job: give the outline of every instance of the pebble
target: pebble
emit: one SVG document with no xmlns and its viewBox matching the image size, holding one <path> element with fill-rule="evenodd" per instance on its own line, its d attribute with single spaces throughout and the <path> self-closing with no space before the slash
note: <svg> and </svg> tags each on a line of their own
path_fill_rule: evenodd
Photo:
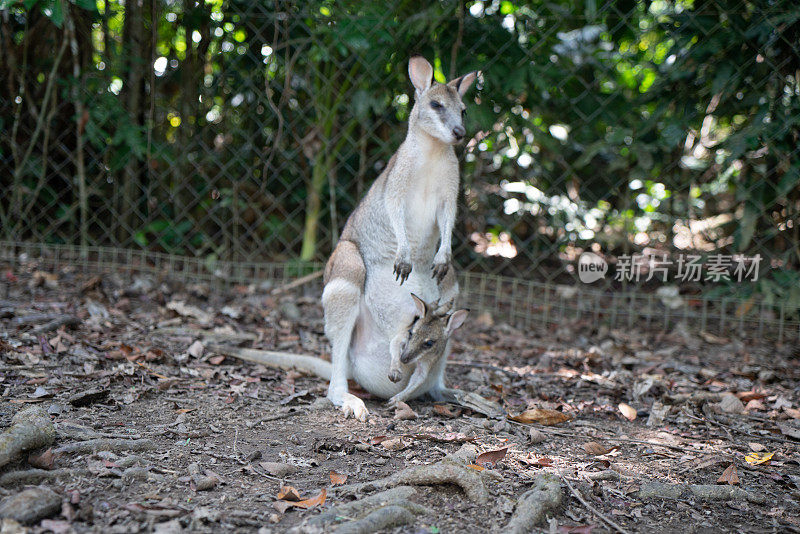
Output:
<svg viewBox="0 0 800 534">
<path fill-rule="evenodd" d="M 49 489 L 44 487 L 33 487 L 25 490 L 17 494 L 6 498 L 0 501 L 0 518 L 9 518 L 24 524 L 31 524 L 57 513 L 61 508 L 61 496 Z"/>
</svg>

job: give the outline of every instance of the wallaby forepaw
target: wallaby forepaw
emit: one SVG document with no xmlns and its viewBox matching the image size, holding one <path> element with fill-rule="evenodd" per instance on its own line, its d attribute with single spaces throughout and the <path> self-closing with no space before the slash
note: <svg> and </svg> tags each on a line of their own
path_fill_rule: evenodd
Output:
<svg viewBox="0 0 800 534">
<path fill-rule="evenodd" d="M 342 411 L 346 417 L 352 416 L 356 419 L 362 422 L 366 421 L 367 417 L 369 413 L 363 401 L 359 398 L 351 394 L 345 394 L 341 407 Z"/>
<path fill-rule="evenodd" d="M 389 371 L 388 377 L 391 382 L 395 383 L 399 382 L 402 378 L 402 371 L 399 369 L 393 369 Z"/>
<path fill-rule="evenodd" d="M 447 273 L 449 269 L 449 263 L 445 263 L 441 264 L 434 264 L 432 267 L 433 272 L 432 274 L 432 278 L 436 279 L 438 283 L 441 283 Z"/>
<path fill-rule="evenodd" d="M 410 263 L 403 260 L 397 260 L 394 265 L 393 274 L 395 274 L 395 279 L 400 281 L 401 285 L 407 280 L 412 270 L 412 266 Z"/>
</svg>

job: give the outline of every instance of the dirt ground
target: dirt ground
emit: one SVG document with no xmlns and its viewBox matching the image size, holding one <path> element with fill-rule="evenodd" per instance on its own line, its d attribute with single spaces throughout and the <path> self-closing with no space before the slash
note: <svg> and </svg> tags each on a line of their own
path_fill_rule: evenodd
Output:
<svg viewBox="0 0 800 534">
<path fill-rule="evenodd" d="M 378 399 L 365 397 L 371 415 L 366 423 L 348 419 L 325 402 L 326 381 L 226 357 L 209 347 L 220 340 L 246 347 L 327 356 L 318 286 L 308 285 L 277 293 L 268 283 L 219 292 L 204 284 L 184 284 L 145 275 L 80 274 L 67 268 L 47 273 L 33 264 L 0 270 L 0 432 L 8 430 L 16 413 L 39 406 L 55 424 L 55 439 L 0 468 L 0 497 L 6 505 L 31 486 L 48 488 L 55 505 L 37 508 L 45 497 L 34 494 L 28 527 L 4 518 L 1 532 L 218 532 L 353 531 L 357 513 L 337 507 L 329 523 L 312 523 L 322 512 L 376 492 L 353 484 L 378 480 L 407 468 L 449 461 L 488 492 L 488 500 L 471 499 L 458 484 L 411 484 L 410 497 L 403 497 L 406 524 L 380 530 L 399 533 L 506 532 L 513 515 L 531 507 L 516 502 L 545 473 L 554 473 L 560 499 L 530 531 L 569 533 L 634 532 L 800 532 L 800 351 L 796 344 L 777 345 L 753 339 L 721 338 L 682 326 L 672 332 L 620 331 L 589 323 L 564 324 L 552 331 L 521 331 L 476 311 L 456 334 L 447 374 L 449 385 L 498 401 L 516 418 L 489 418 L 464 407 L 413 400 L 408 411 L 389 409 Z M 443 459 L 461 449 L 463 462 Z"/>
</svg>

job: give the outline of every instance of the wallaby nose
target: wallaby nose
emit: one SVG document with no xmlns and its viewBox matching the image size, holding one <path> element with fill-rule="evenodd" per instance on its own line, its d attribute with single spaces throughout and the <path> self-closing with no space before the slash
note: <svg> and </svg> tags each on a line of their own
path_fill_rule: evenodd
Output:
<svg viewBox="0 0 800 534">
<path fill-rule="evenodd" d="M 452 132 L 455 137 L 458 141 L 462 140 L 466 133 L 466 131 L 464 127 L 459 125 L 453 128 Z"/>
</svg>

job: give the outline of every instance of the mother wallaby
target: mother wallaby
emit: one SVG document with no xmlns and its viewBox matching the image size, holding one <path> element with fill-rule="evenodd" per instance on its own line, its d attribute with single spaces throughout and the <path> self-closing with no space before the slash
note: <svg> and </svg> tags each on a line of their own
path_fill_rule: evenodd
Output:
<svg viewBox="0 0 800 534">
<path fill-rule="evenodd" d="M 412 292 L 426 302 L 454 300 L 458 293 L 458 285 L 451 264 L 451 235 L 455 219 L 459 182 L 459 167 L 453 146 L 464 139 L 466 132 L 463 122 L 465 107 L 461 99 L 476 78 L 477 72 L 472 72 L 444 84 L 434 83 L 432 65 L 418 55 L 409 61 L 409 76 L 415 88 L 415 102 L 410 113 L 407 137 L 346 222 L 340 239 L 325 268 L 322 300 L 325 314 L 325 332 L 331 343 L 332 374 L 327 397 L 345 412 L 363 420 L 368 413 L 363 401 L 347 392 L 347 378 L 353 378 L 368 391 L 386 399 L 403 390 L 411 375 L 399 362 L 412 363 L 404 353 L 409 328 L 419 314 Z M 445 354 L 415 396 L 427 393 L 436 394 L 444 389 Z M 464 317 L 454 315 L 447 336 Z"/>
</svg>

